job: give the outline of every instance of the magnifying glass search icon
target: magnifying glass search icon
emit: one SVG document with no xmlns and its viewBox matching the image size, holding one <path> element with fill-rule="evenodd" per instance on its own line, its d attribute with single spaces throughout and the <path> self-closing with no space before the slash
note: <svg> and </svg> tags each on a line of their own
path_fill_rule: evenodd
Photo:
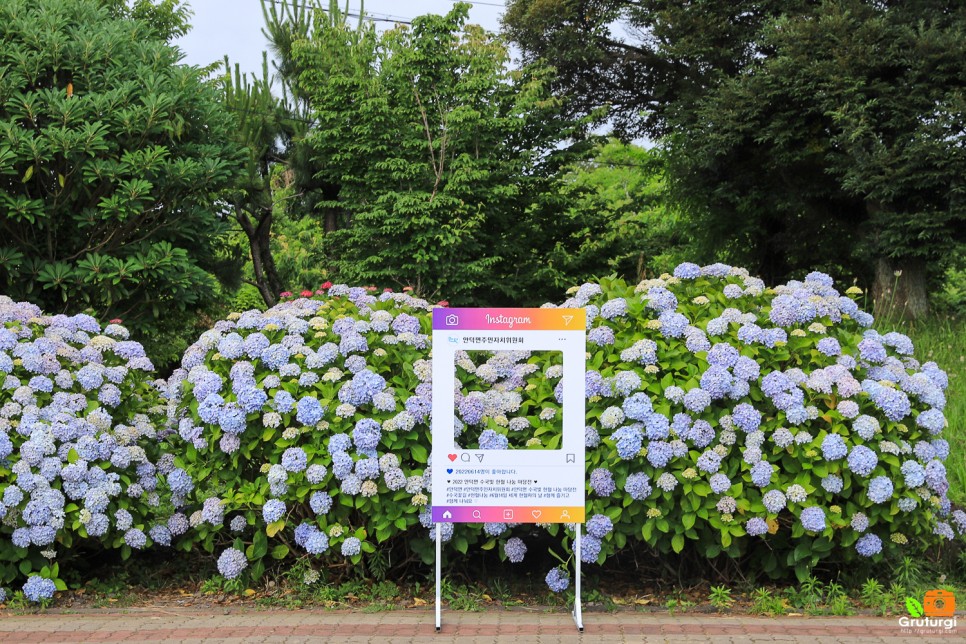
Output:
<svg viewBox="0 0 966 644">
<path fill-rule="evenodd" d="M 475 519 L 480 519 L 481 517 L 481 512 L 478 510 L 473 510 L 472 513 L 472 517 Z"/>
</svg>

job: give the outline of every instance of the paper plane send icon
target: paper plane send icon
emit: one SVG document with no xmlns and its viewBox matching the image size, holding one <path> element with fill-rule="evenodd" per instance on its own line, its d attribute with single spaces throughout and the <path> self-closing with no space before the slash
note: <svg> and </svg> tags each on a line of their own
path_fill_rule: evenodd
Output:
<svg viewBox="0 0 966 644">
<path fill-rule="evenodd" d="M 563 315 L 562 318 L 565 324 L 565 325 L 569 325 L 571 321 L 572 321 L 574 316 L 570 315 Z"/>
</svg>

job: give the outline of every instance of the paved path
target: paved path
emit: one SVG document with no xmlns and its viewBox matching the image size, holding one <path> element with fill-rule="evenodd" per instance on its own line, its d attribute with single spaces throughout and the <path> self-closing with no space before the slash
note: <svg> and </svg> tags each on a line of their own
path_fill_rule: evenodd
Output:
<svg viewBox="0 0 966 644">
<path fill-rule="evenodd" d="M 355 611 L 230 609 L 227 614 L 209 610 L 145 608 L 111 612 L 97 610 L 29 615 L 17 615 L 0 610 L 0 641 L 21 644 L 95 642 L 182 643 L 286 643 L 323 642 L 388 644 L 417 642 L 439 644 L 452 642 L 489 643 L 545 642 L 560 643 L 633 642 L 760 642 L 829 643 L 833 642 L 880 643 L 966 642 L 966 621 L 945 635 L 904 632 L 897 617 L 881 618 L 859 617 L 782 617 L 778 618 L 630 612 L 605 613 L 589 612 L 584 615 L 585 633 L 578 633 L 569 613 L 538 610 L 490 610 L 479 613 L 443 612 L 443 632 L 434 633 L 434 612 L 422 609 L 366 613 Z"/>
</svg>

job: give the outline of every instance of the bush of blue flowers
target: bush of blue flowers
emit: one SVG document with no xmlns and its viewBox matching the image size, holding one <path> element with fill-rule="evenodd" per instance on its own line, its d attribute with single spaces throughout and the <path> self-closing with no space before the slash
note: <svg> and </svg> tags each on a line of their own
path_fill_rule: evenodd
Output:
<svg viewBox="0 0 966 644">
<path fill-rule="evenodd" d="M 128 330 L 116 323 L 102 327 L 91 315 L 44 315 L 36 306 L 0 296 L 0 586 L 26 577 L 22 592 L 29 601 L 45 601 L 65 585 L 60 576 L 60 563 L 86 548 L 121 548 L 124 556 L 155 543 L 167 545 L 178 529 L 159 517 L 171 509 L 161 475 L 173 465 L 173 457 L 162 454 L 157 427 L 165 427 L 164 381 L 152 381 L 153 366 L 140 344 L 129 340 Z"/>
<path fill-rule="evenodd" d="M 598 564 L 630 544 L 643 542 L 663 553 L 690 549 L 704 557 L 756 555 L 751 564 L 776 577 L 791 569 L 803 577 L 820 561 L 878 560 L 899 552 L 916 551 L 966 530 L 966 514 L 950 508 L 943 462 L 950 448 L 943 438 L 946 376 L 933 362 L 919 363 L 907 336 L 871 330 L 872 317 L 858 308 L 853 288 L 841 295 L 821 272 L 772 289 L 737 267 L 682 264 L 671 274 L 633 286 L 612 278 L 574 288 L 561 306 L 586 308 L 588 321 L 587 400 L 588 518 L 579 558 Z M 306 556 L 343 557 L 354 563 L 386 542 L 403 538 L 430 562 L 429 475 L 431 384 L 429 303 L 409 295 L 336 285 L 311 297 L 285 302 L 265 312 L 249 311 L 220 322 L 189 349 L 170 383 L 175 468 L 167 478 L 193 529 L 181 547 L 199 543 L 217 555 L 219 571 L 227 578 L 263 573 L 266 557 Z M 514 434 L 530 432 L 560 411 L 557 365 L 542 365 L 526 352 L 501 352 L 479 359 L 457 355 L 456 435 L 491 450 L 528 445 Z M 481 526 L 443 524 L 443 538 L 462 553 L 475 544 L 513 562 L 524 561 L 535 526 L 497 523 Z M 561 563 L 546 574 L 547 585 L 558 593 L 569 586 L 565 543 Z M 553 524 L 535 528 L 555 536 L 568 532 Z"/>
<path fill-rule="evenodd" d="M 944 463 L 950 447 L 942 437 L 947 376 L 935 363 L 916 361 L 911 339 L 899 333 L 881 334 L 870 328 L 874 318 L 858 308 L 856 287 L 839 294 L 829 276 L 816 272 L 772 289 L 743 270 L 719 264 L 703 267 L 683 263 L 671 274 L 630 286 L 616 279 L 577 287 L 563 306 L 584 306 L 588 313 L 587 429 L 590 513 L 609 518 L 608 530 L 594 529 L 588 521 L 581 560 L 598 563 L 631 540 L 641 539 L 661 551 L 681 552 L 690 541 L 704 557 L 755 555 L 753 564 L 775 577 L 793 569 L 802 578 L 821 560 L 851 561 L 921 550 L 937 540 L 966 532 L 966 513 L 951 510 Z"/>
<path fill-rule="evenodd" d="M 170 378 L 172 438 L 177 468 L 168 476 L 178 502 L 188 507 L 192 536 L 180 546 L 187 549 L 198 543 L 211 553 L 218 549 L 218 570 L 231 580 L 246 572 L 257 579 L 264 571 L 266 557 L 284 558 L 290 554 L 342 557 L 355 564 L 378 545 L 409 534 L 428 504 L 429 421 L 431 408 L 430 303 L 405 293 L 373 294 L 372 290 L 336 285 L 314 297 L 286 301 L 264 312 L 249 311 L 219 322 L 186 351 L 181 367 Z"/>
</svg>

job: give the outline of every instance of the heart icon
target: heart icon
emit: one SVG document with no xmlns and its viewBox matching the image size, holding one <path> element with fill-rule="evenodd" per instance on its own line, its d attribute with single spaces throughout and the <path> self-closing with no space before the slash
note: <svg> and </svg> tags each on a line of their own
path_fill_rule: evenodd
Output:
<svg viewBox="0 0 966 644">
<path fill-rule="evenodd" d="M 540 510 L 534 510 L 532 511 L 532 515 L 536 520 L 537 518 L 538 520 L 542 513 Z"/>
<path fill-rule="evenodd" d="M 454 461 L 457 459 L 458 455 L 456 454 L 448 454 L 448 457 L 450 461 Z"/>
<path fill-rule="evenodd" d="M 452 474 L 453 473 L 453 469 L 451 468 L 449 468 L 446 470 L 448 474 Z"/>
</svg>

